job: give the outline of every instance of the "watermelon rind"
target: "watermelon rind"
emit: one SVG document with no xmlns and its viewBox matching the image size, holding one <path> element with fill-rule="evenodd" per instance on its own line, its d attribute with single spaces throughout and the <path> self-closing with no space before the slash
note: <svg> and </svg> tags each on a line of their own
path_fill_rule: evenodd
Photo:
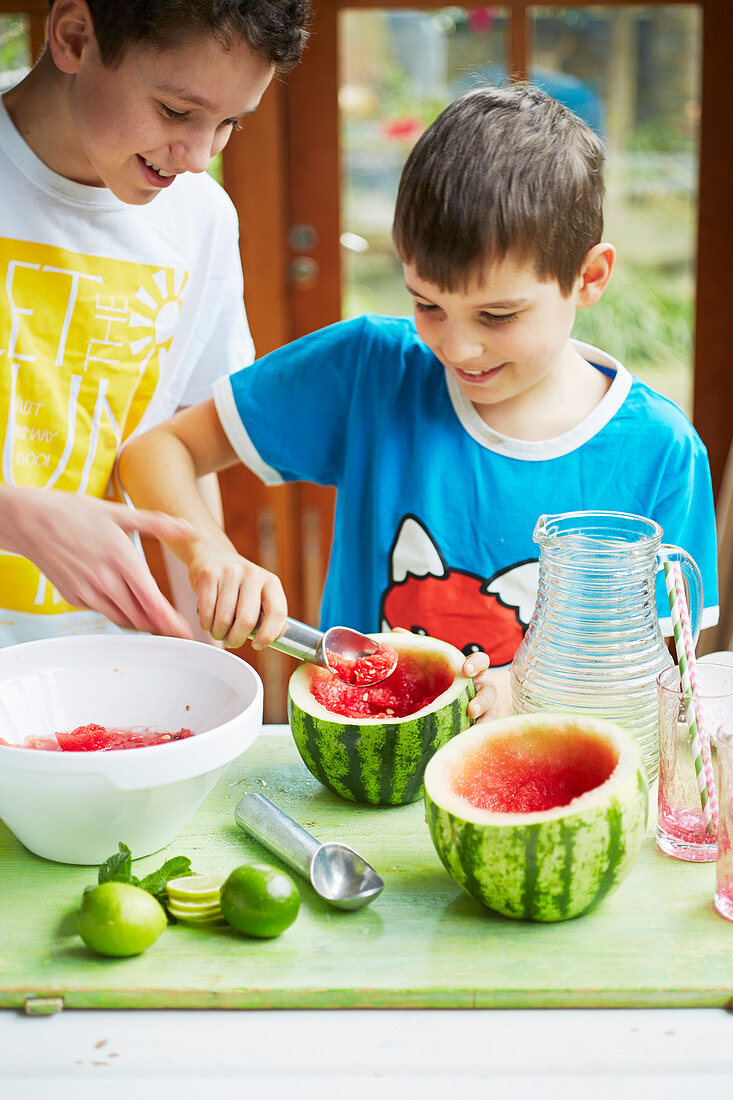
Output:
<svg viewBox="0 0 733 1100">
<path fill-rule="evenodd" d="M 425 779 L 426 817 L 433 843 L 443 864 L 456 883 L 487 908 L 514 919 L 548 922 L 570 919 L 592 910 L 624 880 L 636 861 L 644 838 L 648 814 L 648 784 L 638 744 L 629 732 L 609 721 L 566 715 L 541 714 L 516 716 L 476 725 L 435 754 L 427 767 Z M 559 730 L 574 726 L 608 739 L 619 749 L 618 763 L 606 782 L 563 806 L 539 813 L 497 813 L 476 808 L 451 790 L 448 780 L 452 765 L 466 758 L 488 738 L 534 727 Z"/>
<path fill-rule="evenodd" d="M 444 658 L 455 674 L 453 684 L 428 706 L 406 717 L 391 719 L 361 717 L 353 719 L 337 715 L 325 709 L 310 693 L 309 686 L 315 667 L 307 662 L 298 667 L 290 679 L 288 697 L 288 718 L 295 743 L 306 767 L 327 788 L 347 800 L 374 805 L 401 805 L 417 801 L 422 795 L 425 768 L 432 755 L 452 738 L 471 725 L 472 720 L 467 713 L 468 704 L 475 694 L 473 679 L 462 676 L 461 669 L 465 659 L 460 651 L 447 643 L 422 635 L 383 633 L 368 636 L 401 650 Z"/>
</svg>

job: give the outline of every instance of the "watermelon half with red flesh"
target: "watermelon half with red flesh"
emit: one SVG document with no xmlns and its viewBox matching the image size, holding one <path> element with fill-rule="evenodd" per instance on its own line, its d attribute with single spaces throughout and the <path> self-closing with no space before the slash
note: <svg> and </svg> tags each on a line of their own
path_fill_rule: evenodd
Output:
<svg viewBox="0 0 733 1100">
<path fill-rule="evenodd" d="M 648 786 L 639 748 L 633 736 L 612 722 L 576 716 L 532 714 L 479 724 L 453 740 L 432 757 L 425 774 L 425 801 L 431 837 L 441 861 L 457 883 L 488 908 L 515 919 L 554 921 L 575 917 L 591 909 L 619 885 L 631 869 L 641 849 L 648 815 Z"/>
<path fill-rule="evenodd" d="M 472 679 L 462 676 L 463 654 L 450 644 L 424 636 L 398 633 L 369 635 L 378 642 L 396 648 L 399 660 L 393 674 L 377 685 L 345 684 L 326 670 L 305 662 L 293 674 L 289 683 L 288 716 L 295 743 L 306 766 L 321 783 L 343 798 L 367 804 L 397 805 L 415 801 L 422 796 L 425 767 L 435 751 L 471 724 L 466 707 L 476 691 Z"/>
</svg>

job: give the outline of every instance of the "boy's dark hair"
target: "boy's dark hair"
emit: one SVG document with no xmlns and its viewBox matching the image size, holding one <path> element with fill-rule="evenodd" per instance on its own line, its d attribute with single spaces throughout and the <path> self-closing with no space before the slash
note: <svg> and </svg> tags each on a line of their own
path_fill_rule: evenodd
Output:
<svg viewBox="0 0 733 1100">
<path fill-rule="evenodd" d="M 462 289 L 489 264 L 510 252 L 520 260 L 533 262 L 540 280 L 556 279 L 564 296 L 570 293 L 587 251 L 602 239 L 604 149 L 599 138 L 576 115 L 537 88 L 520 84 L 499 88 L 484 88 L 469 92 L 449 105 L 418 140 L 403 169 L 395 210 L 392 238 L 401 261 L 413 264 L 419 276 L 447 291 Z"/>
<path fill-rule="evenodd" d="M 193 33 L 208 33 L 225 48 L 229 48 L 233 40 L 243 38 L 252 50 L 264 57 L 281 72 L 287 71 L 299 61 L 308 36 L 307 27 L 311 17 L 310 0 L 86 0 L 92 15 L 95 35 L 104 64 L 112 68 L 121 61 L 128 47 L 138 44 L 147 44 L 159 49 L 173 48 Z M 55 1 L 50 0 L 49 9 Z"/>
</svg>

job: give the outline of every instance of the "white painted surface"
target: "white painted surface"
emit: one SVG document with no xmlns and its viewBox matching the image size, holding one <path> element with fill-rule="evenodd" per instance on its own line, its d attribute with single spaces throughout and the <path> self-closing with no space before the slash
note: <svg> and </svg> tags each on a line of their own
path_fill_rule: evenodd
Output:
<svg viewBox="0 0 733 1100">
<path fill-rule="evenodd" d="M 423 1098 L 446 1097 L 460 1089 L 462 1098 L 492 1095 L 498 1090 L 516 1100 L 590 1097 L 594 1100 L 643 1097 L 688 1100 L 695 1093 L 719 1100 L 733 1096 L 733 1015 L 722 1010 L 356 1011 L 165 1011 L 66 1011 L 52 1017 L 28 1018 L 13 1012 L 0 1013 L 0 1044 L 5 1100 L 84 1100 L 88 1097 L 196 1100 L 233 1094 L 247 1084 L 257 1097 L 405 1097 L 414 1082 Z"/>
</svg>

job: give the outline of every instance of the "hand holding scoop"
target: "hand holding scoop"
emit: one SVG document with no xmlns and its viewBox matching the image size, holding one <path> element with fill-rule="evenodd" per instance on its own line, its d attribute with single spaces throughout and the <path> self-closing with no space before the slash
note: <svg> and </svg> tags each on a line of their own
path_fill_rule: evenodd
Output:
<svg viewBox="0 0 733 1100">
<path fill-rule="evenodd" d="M 254 793 L 242 797 L 235 809 L 235 820 L 239 826 L 307 879 L 321 897 L 335 907 L 347 910 L 355 910 L 368 904 L 380 894 L 384 886 L 383 880 L 366 861 L 345 844 L 334 842 L 321 843 L 263 795 Z"/>
</svg>

